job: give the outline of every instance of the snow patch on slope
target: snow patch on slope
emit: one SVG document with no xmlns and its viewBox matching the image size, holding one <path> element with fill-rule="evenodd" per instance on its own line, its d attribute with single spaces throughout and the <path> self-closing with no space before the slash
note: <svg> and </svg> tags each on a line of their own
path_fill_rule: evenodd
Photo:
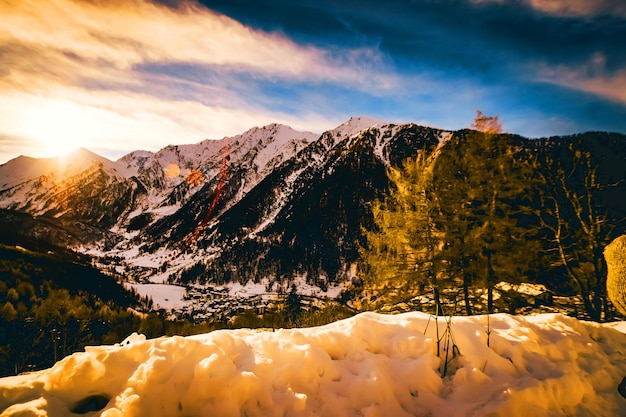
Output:
<svg viewBox="0 0 626 417">
<path fill-rule="evenodd" d="M 180 286 L 164 284 L 128 284 L 128 287 L 135 289 L 140 296 L 147 296 L 153 300 L 153 310 L 165 309 L 166 311 L 175 310 L 182 310 L 183 307 L 191 305 L 191 301 L 184 300 L 184 296 L 186 292 L 185 288 Z"/>
</svg>

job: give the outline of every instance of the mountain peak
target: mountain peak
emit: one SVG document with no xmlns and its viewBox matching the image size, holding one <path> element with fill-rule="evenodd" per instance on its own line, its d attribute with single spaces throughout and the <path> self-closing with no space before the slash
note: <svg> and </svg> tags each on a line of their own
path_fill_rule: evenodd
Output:
<svg viewBox="0 0 626 417">
<path fill-rule="evenodd" d="M 108 169 L 112 169 L 115 165 L 112 161 L 93 152 L 85 148 L 79 148 L 68 153 L 52 157 L 38 158 L 34 158 L 26 156 L 22 156 L 15 158 L 0 166 L 0 189 L 6 189 L 23 182 L 37 178 L 44 175 L 54 174 L 60 177 L 65 177 L 77 174 L 86 170 L 94 164 L 101 164 Z"/>
<path fill-rule="evenodd" d="M 342 137 L 349 136 L 358 132 L 369 128 L 374 126 L 383 125 L 389 124 L 389 122 L 379 119 L 377 119 L 365 116 L 354 116 L 350 118 L 350 119 L 331 131 L 335 137 Z"/>
<path fill-rule="evenodd" d="M 101 162 L 107 165 L 114 163 L 109 159 L 98 154 L 84 147 L 81 147 L 76 149 L 65 154 L 60 155 L 53 158 L 58 161 L 77 160 L 90 161 L 91 163 L 96 162 Z"/>
<path fill-rule="evenodd" d="M 273 123 L 259 127 L 254 127 L 235 137 L 266 137 L 273 136 L 275 140 L 280 141 L 286 137 L 290 139 L 300 137 L 310 139 L 319 137 L 319 134 L 307 131 L 298 131 L 287 125 L 278 123 Z"/>
</svg>

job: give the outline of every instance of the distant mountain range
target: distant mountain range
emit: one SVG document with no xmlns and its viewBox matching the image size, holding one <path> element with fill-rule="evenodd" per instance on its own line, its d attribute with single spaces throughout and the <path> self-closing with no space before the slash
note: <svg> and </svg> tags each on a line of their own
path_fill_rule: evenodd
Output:
<svg viewBox="0 0 626 417">
<path fill-rule="evenodd" d="M 353 278 L 364 228 L 372 228 L 371 202 L 385 194 L 389 186 L 385 170 L 422 150 L 430 153 L 447 142 L 456 132 L 407 124 L 399 125 L 356 116 L 333 130 L 318 134 L 296 131 L 287 126 L 276 124 L 251 129 L 237 136 L 187 145 L 169 146 L 157 152 L 135 151 L 114 162 L 82 148 L 62 157 L 37 159 L 21 156 L 0 166 L 0 228 L 4 243 L 28 245 L 41 248 L 70 247 L 77 251 L 99 257 L 102 267 L 113 268 L 136 282 L 213 283 L 263 281 L 270 290 L 298 276 L 321 288 Z M 606 157 L 614 176 L 626 178 L 626 135 L 591 133 L 582 135 L 536 140 L 515 137 L 520 146 L 533 152 L 540 148 L 566 148 L 582 143 L 601 160 Z"/>
</svg>

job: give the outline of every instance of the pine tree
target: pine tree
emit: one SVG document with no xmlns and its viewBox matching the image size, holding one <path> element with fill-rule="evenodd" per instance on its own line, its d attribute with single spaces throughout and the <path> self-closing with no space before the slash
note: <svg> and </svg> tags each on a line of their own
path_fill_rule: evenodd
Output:
<svg viewBox="0 0 626 417">
<path fill-rule="evenodd" d="M 388 197 L 372 205 L 376 230 L 365 233 L 368 245 L 361 250 L 363 275 L 369 288 L 389 302 L 405 299 L 419 293 L 426 287 L 431 287 L 438 314 L 442 314 L 440 289 L 462 286 L 467 314 L 473 314 L 469 288 L 479 286 L 487 289 L 487 311 L 492 312 L 494 308 L 493 290 L 499 279 L 516 282 L 532 268 L 534 255 L 540 250 L 537 241 L 531 238 L 529 224 L 532 218 L 531 201 L 535 192 L 534 166 L 516 137 L 498 134 L 501 128 L 497 117 L 488 117 L 479 112 L 474 126 L 482 130 L 467 130 L 458 132 L 430 154 L 421 151 L 415 158 L 406 160 L 401 168 L 388 168 L 390 187 Z"/>
<path fill-rule="evenodd" d="M 440 231 L 436 229 L 437 199 L 433 191 L 433 170 L 434 157 L 421 150 L 415 158 L 408 158 L 400 168 L 390 167 L 387 172 L 390 183 L 389 195 L 384 200 L 375 202 L 372 211 L 376 227 L 375 231 L 365 231 L 368 246 L 361 249 L 362 271 L 369 287 L 382 296 L 382 301 L 391 303 L 405 300 L 420 293 L 427 286 L 432 293 L 438 315 L 442 314 L 440 294 L 440 277 L 443 266 L 439 256 L 443 242 Z"/>
<path fill-rule="evenodd" d="M 500 124 L 497 117 L 488 117 L 479 112 L 473 126 L 483 130 L 467 130 L 459 133 L 445 144 L 434 170 L 435 192 L 439 199 L 442 227 L 446 237 L 444 258 L 449 260 L 452 272 L 460 275 L 462 279 L 467 312 L 472 313 L 469 298 L 469 287 L 479 285 L 487 289 L 487 312 L 493 312 L 493 289 L 499 279 L 518 280 L 530 269 L 532 256 L 538 251 L 538 246 L 530 236 L 526 225 L 531 217 L 531 201 L 536 183 L 532 162 L 521 153 L 522 148 L 513 136 L 500 134 Z"/>
<path fill-rule="evenodd" d="M 295 284 L 296 283 L 292 283 L 290 291 L 287 296 L 286 301 L 286 308 L 287 318 L 291 324 L 296 324 L 302 312 L 302 301 L 300 296 L 297 292 L 297 288 Z"/>
</svg>

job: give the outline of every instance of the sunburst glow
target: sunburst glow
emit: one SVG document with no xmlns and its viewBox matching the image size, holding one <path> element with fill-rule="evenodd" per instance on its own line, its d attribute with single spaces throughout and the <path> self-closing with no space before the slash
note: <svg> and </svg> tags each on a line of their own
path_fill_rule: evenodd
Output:
<svg viewBox="0 0 626 417">
<path fill-rule="evenodd" d="M 53 101 L 34 108 L 24 115 L 20 123 L 22 134 L 40 145 L 41 156 L 54 156 L 67 153 L 80 147 L 87 147 L 92 145 L 96 118 L 90 111 L 73 103 L 62 101 Z"/>
</svg>

